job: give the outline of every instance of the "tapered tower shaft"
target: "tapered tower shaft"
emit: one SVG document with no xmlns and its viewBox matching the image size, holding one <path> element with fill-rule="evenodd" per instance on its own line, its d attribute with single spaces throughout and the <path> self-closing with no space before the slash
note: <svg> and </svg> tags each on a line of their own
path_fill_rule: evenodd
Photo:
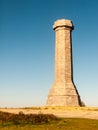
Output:
<svg viewBox="0 0 98 130">
<path fill-rule="evenodd" d="M 73 74 L 72 57 L 72 44 L 71 33 L 73 29 L 73 25 L 71 21 L 70 20 L 60 19 L 62 20 L 58 20 L 54 23 L 53 28 L 55 30 L 56 36 L 55 53 L 55 73 L 54 82 L 52 87 L 48 96 L 47 103 L 46 105 L 49 106 L 79 106 L 80 104 L 80 98 L 75 86 L 73 82 Z"/>
<path fill-rule="evenodd" d="M 73 28 L 72 23 L 69 22 L 71 21 L 65 20 L 67 21 L 63 20 L 60 20 L 56 22 L 55 23 L 53 27 L 54 31 L 55 29 L 56 35 L 56 40 L 55 55 L 55 81 L 57 82 L 61 82 L 63 84 L 68 83 L 72 81 L 72 64 L 71 49 L 71 32 Z"/>
</svg>

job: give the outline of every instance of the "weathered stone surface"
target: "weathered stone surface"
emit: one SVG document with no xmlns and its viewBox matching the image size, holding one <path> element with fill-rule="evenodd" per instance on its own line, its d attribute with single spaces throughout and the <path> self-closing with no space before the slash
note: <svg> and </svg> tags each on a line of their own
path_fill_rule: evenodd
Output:
<svg viewBox="0 0 98 130">
<path fill-rule="evenodd" d="M 54 23 L 53 28 L 55 30 L 56 34 L 56 38 L 55 53 L 55 76 L 53 85 L 51 89 L 50 88 L 50 93 L 49 93 L 46 105 L 49 106 L 80 106 L 80 98 L 75 86 L 73 82 L 72 61 L 72 53 L 71 32 L 73 28 L 73 25 L 71 21 L 70 20 L 60 19 L 62 20 L 58 20 Z"/>
</svg>

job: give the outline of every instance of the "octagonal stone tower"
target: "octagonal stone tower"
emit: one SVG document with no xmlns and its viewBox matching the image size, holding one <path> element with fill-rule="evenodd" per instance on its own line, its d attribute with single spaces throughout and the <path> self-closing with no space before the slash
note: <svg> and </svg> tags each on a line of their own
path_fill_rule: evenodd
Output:
<svg viewBox="0 0 98 130">
<path fill-rule="evenodd" d="M 80 97 L 76 88 L 73 81 L 73 73 L 72 56 L 72 46 L 71 33 L 74 27 L 73 26 L 72 22 L 69 20 L 61 19 L 59 20 L 58 20 L 54 23 L 53 28 L 55 30 L 56 34 L 56 38 L 55 53 L 55 76 L 53 85 L 48 96 L 48 98 L 46 104 L 48 106 L 81 106 L 81 104 Z"/>
</svg>

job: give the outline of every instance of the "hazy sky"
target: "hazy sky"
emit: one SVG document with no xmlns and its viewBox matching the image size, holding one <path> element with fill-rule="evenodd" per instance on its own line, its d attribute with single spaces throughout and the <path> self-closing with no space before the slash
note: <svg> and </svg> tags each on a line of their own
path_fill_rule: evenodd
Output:
<svg viewBox="0 0 98 130">
<path fill-rule="evenodd" d="M 75 27 L 72 33 L 73 59 L 74 81 L 78 90 L 82 100 L 88 106 L 98 106 L 98 0 L 0 0 L 0 107 L 13 107 L 36 106 L 45 105 L 46 99 L 53 82 L 54 78 L 54 59 L 55 37 L 55 33 L 52 29 L 53 23 L 58 19 L 64 18 L 72 20 Z"/>
</svg>

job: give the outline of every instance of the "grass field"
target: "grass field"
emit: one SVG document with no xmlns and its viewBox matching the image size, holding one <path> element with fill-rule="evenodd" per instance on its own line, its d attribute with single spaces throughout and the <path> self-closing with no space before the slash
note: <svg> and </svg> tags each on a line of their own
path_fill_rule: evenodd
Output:
<svg viewBox="0 0 98 130">
<path fill-rule="evenodd" d="M 98 120 L 90 119 L 74 118 L 59 118 L 53 115 L 45 114 L 33 114 L 25 115 L 25 114 L 20 112 L 19 114 L 15 114 L 0 112 L 0 130 L 98 130 Z"/>
<path fill-rule="evenodd" d="M 67 118 L 69 119 L 61 119 L 60 121 L 53 123 L 53 122 L 48 124 L 44 124 L 38 125 L 39 124 L 31 125 L 32 124 L 25 125 L 21 124 L 23 125 L 7 125 L 7 124 L 3 126 L 0 126 L 0 130 L 98 130 L 98 120 L 86 119 L 73 119 Z"/>
</svg>

